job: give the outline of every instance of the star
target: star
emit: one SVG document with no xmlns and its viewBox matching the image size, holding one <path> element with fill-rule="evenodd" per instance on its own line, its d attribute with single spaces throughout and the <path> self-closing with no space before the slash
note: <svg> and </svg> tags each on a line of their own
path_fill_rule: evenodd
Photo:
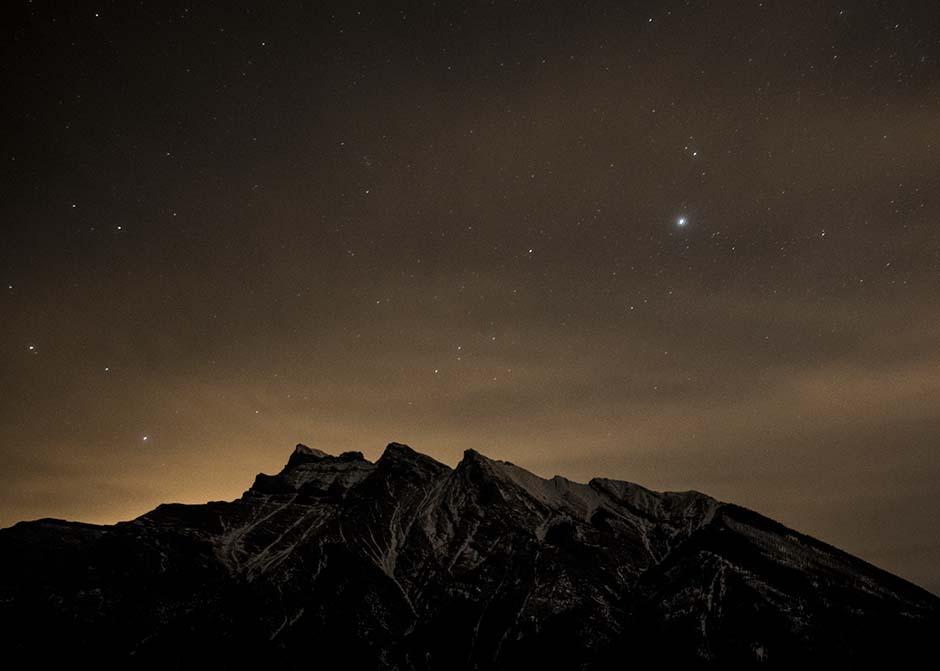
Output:
<svg viewBox="0 0 940 671">
<path fill-rule="evenodd" d="M 676 221 L 677 226 L 681 227 L 685 227 L 687 225 L 688 221 L 686 217 L 684 216 L 680 216 Z"/>
</svg>

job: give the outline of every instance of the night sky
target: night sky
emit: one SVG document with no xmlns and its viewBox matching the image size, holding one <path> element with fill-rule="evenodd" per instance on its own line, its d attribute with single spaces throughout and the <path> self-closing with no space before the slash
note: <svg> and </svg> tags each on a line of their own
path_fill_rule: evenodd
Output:
<svg viewBox="0 0 940 671">
<path fill-rule="evenodd" d="M 470 447 L 542 474 L 625 479 L 658 489 L 694 489 L 753 508 L 940 593 L 940 5 L 936 2 L 688 2 L 256 3 L 4 3 L 0 273 L 0 526 L 46 515 L 102 523 L 132 518 L 163 502 L 236 498 L 260 471 L 277 472 L 298 440 L 333 453 L 358 449 L 373 460 L 394 439 L 452 465 Z"/>
</svg>

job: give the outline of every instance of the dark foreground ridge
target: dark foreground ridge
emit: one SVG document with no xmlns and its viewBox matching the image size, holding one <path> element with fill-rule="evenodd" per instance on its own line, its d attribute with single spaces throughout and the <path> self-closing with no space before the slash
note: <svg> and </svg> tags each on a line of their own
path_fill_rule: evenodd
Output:
<svg viewBox="0 0 940 671">
<path fill-rule="evenodd" d="M 908 582 L 751 511 L 694 492 L 660 493 L 626 482 L 598 478 L 582 485 L 560 477 L 545 480 L 506 462 L 491 460 L 470 449 L 455 469 L 393 442 L 374 464 L 355 451 L 335 456 L 299 445 L 280 474 L 259 476 L 239 500 L 198 505 L 166 504 L 130 522 L 101 526 L 45 519 L 0 530 L 0 630 L 4 659 L 28 659 L 41 667 L 57 661 L 100 668 L 125 661 L 136 667 L 190 668 L 201 663 L 217 668 L 432 669 L 618 669 L 644 664 L 786 667 L 809 661 L 846 667 L 937 658 L 940 599 Z"/>
</svg>

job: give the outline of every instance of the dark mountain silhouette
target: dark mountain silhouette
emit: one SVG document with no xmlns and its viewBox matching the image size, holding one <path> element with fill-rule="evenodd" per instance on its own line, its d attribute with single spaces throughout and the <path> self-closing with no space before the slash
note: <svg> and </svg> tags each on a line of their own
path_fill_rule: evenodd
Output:
<svg viewBox="0 0 940 671">
<path fill-rule="evenodd" d="M 809 661 L 847 667 L 935 658 L 940 622 L 940 598 L 841 551 L 751 511 L 695 492 L 658 493 L 630 483 L 597 478 L 584 485 L 557 476 L 547 481 L 513 465 L 468 451 L 455 469 L 393 442 L 374 464 L 355 451 L 334 456 L 299 445 L 279 475 L 260 475 L 239 500 L 198 505 L 166 504 L 130 522 L 101 526 L 45 519 L 0 530 L 0 615 L 5 659 L 29 659 L 42 666 L 55 663 L 181 668 L 202 664 L 220 667 L 387 669 L 611 669 L 646 664 L 789 667 Z"/>
</svg>

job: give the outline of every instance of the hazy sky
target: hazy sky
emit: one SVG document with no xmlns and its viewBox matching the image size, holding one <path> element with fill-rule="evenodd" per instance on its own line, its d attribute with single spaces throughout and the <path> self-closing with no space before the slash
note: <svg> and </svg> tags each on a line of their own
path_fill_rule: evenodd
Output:
<svg viewBox="0 0 940 671">
<path fill-rule="evenodd" d="M 46 515 L 103 523 L 135 517 L 162 502 L 237 498 L 259 471 L 277 472 L 298 440 L 334 453 L 355 448 L 375 459 L 388 441 L 402 441 L 452 466 L 469 447 L 548 476 L 624 478 L 657 489 L 696 489 L 750 507 L 940 592 L 940 9 L 936 2 L 787 2 L 410 3 L 258 3 L 251 9 L 227 3 L 120 2 L 52 8 L 46 3 L 8 3 L 5 13 L 0 279 L 0 526 Z"/>
</svg>

